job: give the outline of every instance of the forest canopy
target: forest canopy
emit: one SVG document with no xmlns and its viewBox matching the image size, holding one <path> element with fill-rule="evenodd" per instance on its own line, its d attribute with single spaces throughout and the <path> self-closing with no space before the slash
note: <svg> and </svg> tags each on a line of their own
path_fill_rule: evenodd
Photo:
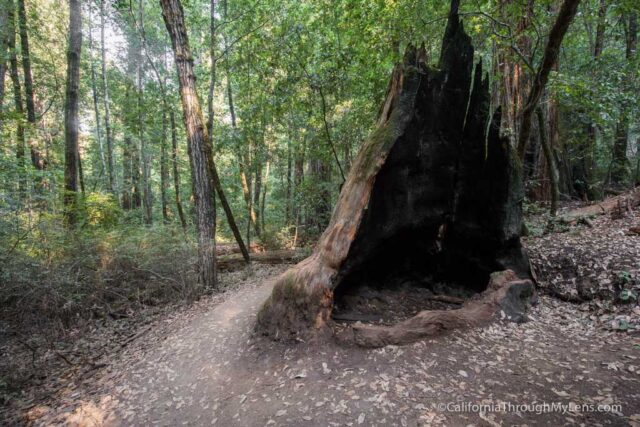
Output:
<svg viewBox="0 0 640 427">
<path fill-rule="evenodd" d="M 496 312 L 523 322 L 538 290 L 572 305 L 603 300 L 581 311 L 611 315 L 617 331 L 637 329 L 639 285 L 636 238 L 640 233 L 634 211 L 640 203 L 640 60 L 638 54 L 638 0 L 70 0 L 0 0 L 0 351 L 32 356 L 0 361 L 0 402 L 18 395 L 25 384 L 36 384 L 37 363 L 77 368 L 89 362 L 67 349 L 77 336 L 102 338 L 86 352 L 119 352 L 144 333 L 139 327 L 157 314 L 210 297 L 215 300 L 245 281 L 265 282 L 245 299 L 233 295 L 239 313 L 259 306 L 256 331 L 274 338 L 307 339 L 300 330 L 357 331 L 349 342 L 372 347 L 407 343 L 461 326 L 471 330 L 496 319 Z M 357 310 L 388 297 L 399 305 L 381 305 L 401 328 L 373 325 L 350 329 L 343 324 L 372 317 Z M 287 274 L 267 281 L 282 265 L 302 261 Z M 625 319 L 614 318 L 615 304 L 625 305 Z"/>
</svg>

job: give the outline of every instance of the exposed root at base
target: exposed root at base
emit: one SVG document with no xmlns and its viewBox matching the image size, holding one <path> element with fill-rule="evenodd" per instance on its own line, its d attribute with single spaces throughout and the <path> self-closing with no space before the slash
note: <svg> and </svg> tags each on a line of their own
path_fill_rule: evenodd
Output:
<svg viewBox="0 0 640 427">
<path fill-rule="evenodd" d="M 531 280 L 520 280 L 512 270 L 492 273 L 488 289 L 466 303 L 461 309 L 451 310 L 422 311 L 412 318 L 392 326 L 387 326 L 356 324 L 339 333 L 336 337 L 340 342 L 356 344 L 360 346 L 374 348 L 389 345 L 401 345 L 408 344 L 427 337 L 442 335 L 454 329 L 465 329 L 483 326 L 489 323 L 498 317 L 503 317 L 511 321 L 522 322 L 526 320 L 526 310 L 535 296 L 535 289 Z"/>
</svg>

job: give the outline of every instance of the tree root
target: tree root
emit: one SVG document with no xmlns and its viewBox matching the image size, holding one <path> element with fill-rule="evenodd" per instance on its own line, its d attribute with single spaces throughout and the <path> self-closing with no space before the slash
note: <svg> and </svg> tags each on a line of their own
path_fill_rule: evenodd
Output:
<svg viewBox="0 0 640 427">
<path fill-rule="evenodd" d="M 454 329 L 467 329 L 486 325 L 499 316 L 518 323 L 526 321 L 526 310 L 528 305 L 534 301 L 535 291 L 533 283 L 529 280 L 521 280 L 510 270 L 492 273 L 487 290 L 464 304 L 462 308 L 454 310 L 446 310 L 424 311 L 409 319 L 392 326 L 388 326 L 357 324 L 346 329 L 337 336 L 338 340 L 344 343 L 353 343 L 360 346 L 374 348 L 389 345 L 405 345 L 424 338 L 442 335 Z"/>
</svg>

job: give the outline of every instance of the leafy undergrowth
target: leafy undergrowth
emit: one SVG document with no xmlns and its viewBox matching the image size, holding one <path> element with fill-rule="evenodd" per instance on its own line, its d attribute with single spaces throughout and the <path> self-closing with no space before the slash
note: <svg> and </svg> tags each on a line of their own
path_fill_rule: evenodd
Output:
<svg viewBox="0 0 640 427">
<path fill-rule="evenodd" d="M 14 222 L 0 221 L 0 260 L 0 404 L 26 387 L 39 384 L 63 367 L 69 368 L 81 364 L 88 369 L 96 369 L 91 355 L 121 344 L 135 325 L 143 324 L 156 312 L 195 299 L 206 290 L 193 288 L 195 243 L 178 228 L 166 226 L 145 227 L 135 226 L 100 227 L 86 226 L 72 233 L 64 228 L 60 217 L 46 214 L 11 218 Z M 82 340 L 98 330 L 102 331 L 99 339 Z"/>
<path fill-rule="evenodd" d="M 540 288 L 545 293 L 564 301 L 577 304 L 582 312 L 605 328 L 632 333 L 640 333 L 640 307 L 637 302 L 640 291 L 640 235 L 630 230 L 640 226 L 640 212 L 637 208 L 618 217 L 607 214 L 584 220 L 573 226 L 557 221 L 547 223 L 543 235 L 524 239 Z"/>
</svg>

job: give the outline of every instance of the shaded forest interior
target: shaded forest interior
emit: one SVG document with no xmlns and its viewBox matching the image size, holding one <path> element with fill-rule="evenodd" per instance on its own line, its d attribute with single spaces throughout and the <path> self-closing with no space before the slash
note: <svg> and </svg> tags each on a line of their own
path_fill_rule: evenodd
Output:
<svg viewBox="0 0 640 427">
<path fill-rule="evenodd" d="M 640 177 L 640 64 L 637 52 L 639 2 L 634 0 L 369 1 L 331 0 L 64 0 L 0 0 L 0 343 L 30 354 L 30 360 L 68 364 L 58 355 L 81 332 L 128 322 L 132 329 L 150 315 L 228 291 L 229 277 L 250 276 L 264 265 L 298 264 L 276 290 L 283 291 L 261 318 L 267 335 L 290 336 L 302 325 L 327 324 L 333 320 L 396 323 L 425 310 L 459 310 L 487 293 L 492 273 L 512 269 L 511 283 L 531 279 L 530 265 L 523 247 L 536 248 L 531 266 L 544 274 L 539 288 L 565 301 L 584 302 L 605 282 L 609 301 L 638 301 L 637 267 L 624 266 L 595 280 L 583 272 L 597 261 L 576 257 L 572 246 L 549 262 L 536 242 L 568 238 L 584 228 L 605 229 L 600 214 L 621 224 L 612 241 L 634 235 Z M 0 364 L 0 396 L 15 396 L 37 377 L 26 364 L 20 369 Z M 299 296 L 300 306 L 286 305 Z"/>
</svg>

